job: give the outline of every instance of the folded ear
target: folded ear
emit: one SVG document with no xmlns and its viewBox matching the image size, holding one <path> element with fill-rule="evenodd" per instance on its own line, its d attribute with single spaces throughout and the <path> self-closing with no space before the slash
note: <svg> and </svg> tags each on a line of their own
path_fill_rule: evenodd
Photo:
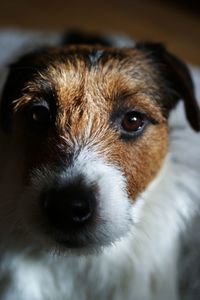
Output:
<svg viewBox="0 0 200 300">
<path fill-rule="evenodd" d="M 39 66 L 36 64 L 35 59 L 39 53 L 44 53 L 46 48 L 40 48 L 32 52 L 24 55 L 23 55 L 16 61 L 8 66 L 8 74 L 4 85 L 2 90 L 0 104 L 0 126 L 3 130 L 8 131 L 11 127 L 11 118 L 13 107 L 13 103 L 23 95 L 25 85 L 41 70 L 42 66 L 42 60 Z"/>
<path fill-rule="evenodd" d="M 159 71 L 159 73 L 166 82 L 169 88 L 168 90 L 171 91 L 171 102 L 167 107 L 173 108 L 181 98 L 184 102 L 185 110 L 187 118 L 192 128 L 197 131 L 200 131 L 200 112 L 196 98 L 195 98 L 193 82 L 188 68 L 184 63 L 175 56 L 167 51 L 162 44 L 156 43 L 147 42 L 145 43 L 137 43 L 136 48 L 146 53 L 147 57 L 151 59 L 153 64 L 155 64 Z"/>
<path fill-rule="evenodd" d="M 3 130 L 8 131 L 10 130 L 11 126 L 11 114 L 13 103 L 16 100 L 22 96 L 22 93 L 24 85 L 25 80 L 26 80 L 28 69 L 23 68 L 21 68 L 17 63 L 10 66 L 8 75 L 5 83 L 3 89 L 1 97 L 0 106 L 0 126 Z"/>
</svg>

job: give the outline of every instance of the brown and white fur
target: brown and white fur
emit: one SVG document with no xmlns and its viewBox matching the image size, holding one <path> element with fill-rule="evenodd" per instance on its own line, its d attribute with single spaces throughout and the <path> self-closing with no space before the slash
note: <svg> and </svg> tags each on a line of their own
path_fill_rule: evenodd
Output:
<svg viewBox="0 0 200 300">
<path fill-rule="evenodd" d="M 183 106 L 189 122 L 194 130 L 200 131 L 200 114 L 194 94 L 192 82 L 188 69 L 182 62 L 171 54 L 161 45 L 149 43 L 140 43 L 131 48 L 120 48 L 111 45 L 104 40 L 93 39 L 85 44 L 83 39 L 80 46 L 75 38 L 67 39 L 68 45 L 48 48 L 24 55 L 11 65 L 2 93 L 1 103 L 0 210 L 1 261 L 0 268 L 0 299 L 9 300 L 109 300 L 173 300 L 184 299 L 188 291 L 183 293 L 184 286 L 181 270 L 182 245 L 181 241 L 188 224 L 198 215 L 200 200 L 199 192 L 200 158 L 199 152 L 200 144 L 199 134 L 190 129 L 183 112 Z M 72 200 L 76 203 L 77 200 L 89 202 L 90 215 L 86 221 L 70 219 L 74 211 Z M 142 121 L 136 130 L 129 131 L 131 124 L 129 116 L 134 111 Z M 183 103 L 176 104 L 181 98 Z"/>
</svg>

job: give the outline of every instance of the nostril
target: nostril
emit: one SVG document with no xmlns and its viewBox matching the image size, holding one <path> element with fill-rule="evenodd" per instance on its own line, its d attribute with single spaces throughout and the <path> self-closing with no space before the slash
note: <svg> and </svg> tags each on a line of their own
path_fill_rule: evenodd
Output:
<svg viewBox="0 0 200 300">
<path fill-rule="evenodd" d="M 81 226 L 83 226 L 91 220 L 94 213 L 96 204 L 95 197 L 93 190 L 81 187 L 65 187 L 64 189 L 62 188 L 54 189 L 44 192 L 41 197 L 42 203 L 42 209 L 46 216 L 50 224 L 56 228 L 61 230 L 67 232 Z"/>
<path fill-rule="evenodd" d="M 92 213 L 92 207 L 90 202 L 89 199 L 87 201 L 83 201 L 77 200 L 73 201 L 71 205 L 71 215 L 74 222 L 79 223 L 83 222 L 89 219 Z"/>
</svg>

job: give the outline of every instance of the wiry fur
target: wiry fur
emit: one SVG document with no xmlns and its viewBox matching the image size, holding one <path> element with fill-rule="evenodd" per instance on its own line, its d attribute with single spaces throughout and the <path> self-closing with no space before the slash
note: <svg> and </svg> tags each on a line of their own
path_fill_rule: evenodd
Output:
<svg viewBox="0 0 200 300">
<path fill-rule="evenodd" d="M 121 232 L 120 239 L 113 244 L 106 240 L 106 232 L 100 232 L 108 246 L 96 252 L 92 249 L 86 253 L 70 251 L 57 255 L 56 250 L 46 251 L 49 245 L 45 240 L 39 240 L 44 249 L 41 251 L 34 247 L 34 237 L 28 233 L 32 230 L 31 223 L 24 229 L 28 234 L 23 237 L 18 245 L 14 243 L 21 231 L 21 220 L 14 217 L 27 210 L 25 205 L 31 205 L 22 201 L 23 207 L 17 204 L 17 200 L 22 199 L 20 187 L 22 183 L 19 175 L 22 160 L 21 152 L 16 149 L 14 154 L 11 144 L 9 156 L 10 162 L 4 162 L 4 146 L 8 143 L 7 137 L 1 134 L 1 158 L 0 189 L 1 233 L 0 296 L 2 300 L 86 300 L 90 299 L 103 300 L 108 299 L 119 300 L 123 299 L 132 300 L 160 300 L 197 299 L 198 289 L 190 295 L 190 283 L 193 279 L 188 280 L 181 299 L 179 295 L 179 288 L 185 279 L 185 273 L 190 272 L 187 260 L 193 262 L 190 246 L 194 241 L 191 232 L 188 240 L 187 231 L 188 225 L 197 218 L 200 210 L 199 182 L 200 168 L 200 141 L 199 134 L 194 133 L 189 127 L 185 119 L 181 103 L 172 114 L 170 121 L 170 149 L 162 169 L 156 178 L 138 198 L 135 204 L 131 206 L 125 192 L 125 180 L 122 172 L 114 166 L 106 165 L 94 147 L 84 152 L 79 153 L 76 166 L 70 171 L 58 173 L 49 169 L 38 170 L 33 177 L 33 184 L 36 190 L 42 185 L 48 185 L 57 178 L 60 182 L 72 179 L 75 174 L 84 172 L 89 185 L 94 178 L 104 189 L 100 192 L 103 202 L 107 190 L 114 193 L 106 196 L 111 201 L 104 206 L 107 214 L 115 214 L 116 219 L 110 218 L 116 223 L 111 224 L 112 228 L 103 227 L 114 235 L 115 228 Z M 184 233 L 184 243 L 189 249 L 186 255 L 180 256 L 182 249 L 180 239 Z M 32 191 L 26 190 L 24 195 L 29 195 L 33 202 Z M 195 79 L 200 77 L 200 73 L 197 69 L 194 73 Z M 14 167 L 18 171 L 10 173 L 9 170 Z M 116 213 L 112 208 L 112 204 L 117 206 Z M 112 196 L 117 194 L 117 200 Z M 121 216 L 127 217 L 121 221 Z M 15 201 L 16 195 L 20 195 Z M 110 215 L 104 215 L 109 219 Z M 196 85 L 198 90 L 198 79 Z M 98 177 L 103 174 L 102 178 Z"/>
</svg>

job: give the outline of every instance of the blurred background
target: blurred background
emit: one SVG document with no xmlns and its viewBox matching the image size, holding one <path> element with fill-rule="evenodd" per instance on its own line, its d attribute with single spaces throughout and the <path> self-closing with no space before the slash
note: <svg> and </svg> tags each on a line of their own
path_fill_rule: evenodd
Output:
<svg viewBox="0 0 200 300">
<path fill-rule="evenodd" d="M 185 60 L 191 63 L 200 65 L 200 7 L 199 0 L 100 0 L 98 1 L 92 0 L 13 0 L 0 0 L 0 27 L 31 29 L 35 29 L 39 30 L 46 29 L 52 30 L 74 29 L 78 29 L 101 32 L 118 32 L 127 34 L 137 39 L 160 41 L 165 43 L 169 49 Z"/>
</svg>

